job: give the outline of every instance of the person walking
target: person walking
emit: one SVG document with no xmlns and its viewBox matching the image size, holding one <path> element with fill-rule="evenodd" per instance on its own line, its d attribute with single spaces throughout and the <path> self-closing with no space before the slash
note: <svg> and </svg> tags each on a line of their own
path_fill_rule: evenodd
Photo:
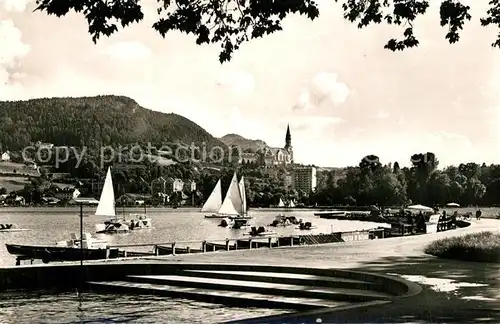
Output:
<svg viewBox="0 0 500 324">
<path fill-rule="evenodd" d="M 476 219 L 479 220 L 480 220 L 480 219 L 482 215 L 482 212 L 479 208 L 476 212 Z"/>
</svg>

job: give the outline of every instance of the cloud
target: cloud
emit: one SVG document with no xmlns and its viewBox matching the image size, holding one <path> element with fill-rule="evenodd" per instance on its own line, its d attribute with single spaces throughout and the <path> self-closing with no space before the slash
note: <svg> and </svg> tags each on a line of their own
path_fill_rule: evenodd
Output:
<svg viewBox="0 0 500 324">
<path fill-rule="evenodd" d="M 221 75 L 216 81 L 217 86 L 229 89 L 233 93 L 242 95 L 250 93 L 254 91 L 255 87 L 255 81 L 253 75 L 249 73 L 245 72 L 232 72 L 226 73 Z"/>
<path fill-rule="evenodd" d="M 118 42 L 108 46 L 104 49 L 102 51 L 103 54 L 107 55 L 113 59 L 116 59 L 124 61 L 136 60 L 145 59 L 151 56 L 151 50 L 147 46 L 140 42 L 132 41 L 128 42 Z"/>
<path fill-rule="evenodd" d="M 304 90 L 300 94 L 297 104 L 293 108 L 293 110 L 308 110 L 317 107 L 328 101 L 335 106 L 337 106 L 345 102 L 350 92 L 349 87 L 344 83 L 338 81 L 338 75 L 334 73 L 320 72 L 315 75 Z"/>
<path fill-rule="evenodd" d="M 11 100 L 22 97 L 23 87 L 20 81 L 22 74 L 16 73 L 15 70 L 20 60 L 27 55 L 30 50 L 30 46 L 23 43 L 21 31 L 17 28 L 11 20 L 6 20 L 4 21 L 0 21 L 0 38 L 2 41 L 2 53 L 0 56 L 0 99 L 4 99 Z"/>
<path fill-rule="evenodd" d="M 0 5 L 2 5 L 6 11 L 23 12 L 26 8 L 29 3 L 33 1 L 30 0 L 0 0 Z"/>
</svg>

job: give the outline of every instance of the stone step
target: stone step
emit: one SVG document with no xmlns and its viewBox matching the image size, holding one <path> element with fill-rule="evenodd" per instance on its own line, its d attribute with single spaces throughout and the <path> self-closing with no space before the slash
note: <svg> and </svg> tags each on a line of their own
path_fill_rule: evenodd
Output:
<svg viewBox="0 0 500 324">
<path fill-rule="evenodd" d="M 377 283 L 365 281 L 344 278 L 291 273 L 271 272 L 242 271 L 198 270 L 185 270 L 180 273 L 182 276 L 197 277 L 204 277 L 222 279 L 229 279 L 243 281 L 250 281 L 267 282 L 296 285 L 303 285 L 319 287 L 327 287 L 381 291 L 385 291 L 383 286 Z"/>
<path fill-rule="evenodd" d="M 191 287 L 194 288 L 220 290 L 235 291 L 295 297 L 315 298 L 333 300 L 357 302 L 375 300 L 390 299 L 394 297 L 386 293 L 368 290 L 322 287 L 318 287 L 306 285 L 296 285 L 267 282 L 247 281 L 201 277 L 194 277 L 175 275 L 150 275 L 146 276 L 127 276 L 126 280 L 139 283 L 162 284 L 173 286 Z"/>
<path fill-rule="evenodd" d="M 108 282 L 87 282 L 92 289 L 98 290 L 119 293 L 152 294 L 162 296 L 187 299 L 210 303 L 217 303 L 237 307 L 253 307 L 274 308 L 287 309 L 291 311 L 301 311 L 337 307 L 350 305 L 351 303 L 333 301 L 314 298 L 299 298 L 287 297 L 258 293 L 246 293 L 238 291 L 210 290 L 195 288 L 143 283 L 137 283 L 125 281 L 112 281 Z"/>
</svg>

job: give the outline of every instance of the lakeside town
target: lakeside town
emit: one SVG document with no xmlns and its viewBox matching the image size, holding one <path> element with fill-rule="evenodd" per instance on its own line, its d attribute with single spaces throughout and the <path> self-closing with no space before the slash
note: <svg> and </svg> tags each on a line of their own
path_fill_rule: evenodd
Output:
<svg viewBox="0 0 500 324">
<path fill-rule="evenodd" d="M 112 169 L 115 180 L 116 204 L 122 206 L 183 206 L 200 207 L 208 197 L 218 178 L 222 178 L 226 190 L 232 173 L 236 171 L 247 177 L 249 207 L 279 207 L 358 206 L 403 206 L 417 202 L 439 207 L 451 202 L 466 206 L 495 206 L 499 204 L 497 197 L 500 192 L 500 165 L 469 163 L 438 169 L 439 161 L 433 153 L 422 153 L 411 156 L 412 167 L 400 168 L 398 162 L 383 165 L 377 156 L 369 155 L 362 158 L 358 166 L 339 168 L 328 168 L 294 163 L 290 129 L 287 127 L 284 148 L 267 148 L 257 151 L 250 149 L 236 150 L 231 162 L 205 163 L 192 158 L 181 162 L 173 156 L 163 157 L 160 152 L 152 159 L 129 162 L 126 157 L 133 153 L 121 150 L 120 155 L 106 162 Z M 45 152 L 45 158 L 36 153 L 27 158 L 25 153 L 10 151 L 2 151 L 0 165 L 0 206 L 65 206 L 70 202 L 75 189 L 84 196 L 98 198 L 104 183 L 104 168 L 99 167 L 98 158 L 74 162 L 77 156 L 68 156 L 62 161 L 53 160 L 62 147 L 68 152 L 67 147 L 39 141 L 31 144 L 35 152 Z M 84 163 L 77 168 L 73 167 L 75 163 Z M 228 145 L 228 150 L 236 148 Z"/>
<path fill-rule="evenodd" d="M 500 99 L 499 95 L 500 1 L 423 0 L 263 1 L 122 1 L 0 0 L 0 103 L 0 323 L 144 323 L 187 324 L 458 323 L 500 324 Z"/>
</svg>

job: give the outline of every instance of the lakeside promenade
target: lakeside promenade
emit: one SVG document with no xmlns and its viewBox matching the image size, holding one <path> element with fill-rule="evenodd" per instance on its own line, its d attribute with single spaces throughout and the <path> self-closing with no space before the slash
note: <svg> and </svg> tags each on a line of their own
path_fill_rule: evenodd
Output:
<svg viewBox="0 0 500 324">
<path fill-rule="evenodd" d="M 151 257 L 123 260 L 89 261 L 84 263 L 167 263 L 171 264 L 188 263 L 220 263 L 258 265 L 292 266 L 345 269 L 398 276 L 421 285 L 423 289 L 418 295 L 406 298 L 400 298 L 390 303 L 363 308 L 325 310 L 292 315 L 285 315 L 239 321 L 239 323 L 346 323 L 406 323 L 410 322 L 431 323 L 439 322 L 454 323 L 472 322 L 483 323 L 500 323 L 500 264 L 476 263 L 442 259 L 427 255 L 423 251 L 425 246 L 436 239 L 484 231 L 500 231 L 500 221 L 493 219 L 482 219 L 478 221 L 473 219 L 470 227 L 432 234 L 364 241 L 356 241 L 310 246 L 300 246 L 269 249 L 265 248 L 214 253 Z M 54 266 L 50 264 L 41 266 Z"/>
<path fill-rule="evenodd" d="M 500 221 L 493 219 L 482 219 L 478 221 L 473 219 L 471 226 L 457 230 L 424 235 L 310 246 L 287 247 L 272 249 L 260 249 L 163 257 L 149 257 L 141 261 L 177 263 L 227 263 L 236 264 L 304 266 L 323 268 L 334 268 L 394 275 L 420 284 L 423 289 L 421 293 L 413 297 L 399 299 L 391 303 L 370 307 L 305 313 L 301 315 L 287 315 L 241 321 L 237 323 L 332 323 L 336 322 L 361 323 L 403 323 L 414 322 L 433 323 L 437 322 L 456 323 L 470 322 L 485 323 L 500 323 L 500 264 L 478 263 L 443 259 L 424 254 L 423 250 L 427 244 L 437 239 L 484 231 L 500 231 Z"/>
</svg>

